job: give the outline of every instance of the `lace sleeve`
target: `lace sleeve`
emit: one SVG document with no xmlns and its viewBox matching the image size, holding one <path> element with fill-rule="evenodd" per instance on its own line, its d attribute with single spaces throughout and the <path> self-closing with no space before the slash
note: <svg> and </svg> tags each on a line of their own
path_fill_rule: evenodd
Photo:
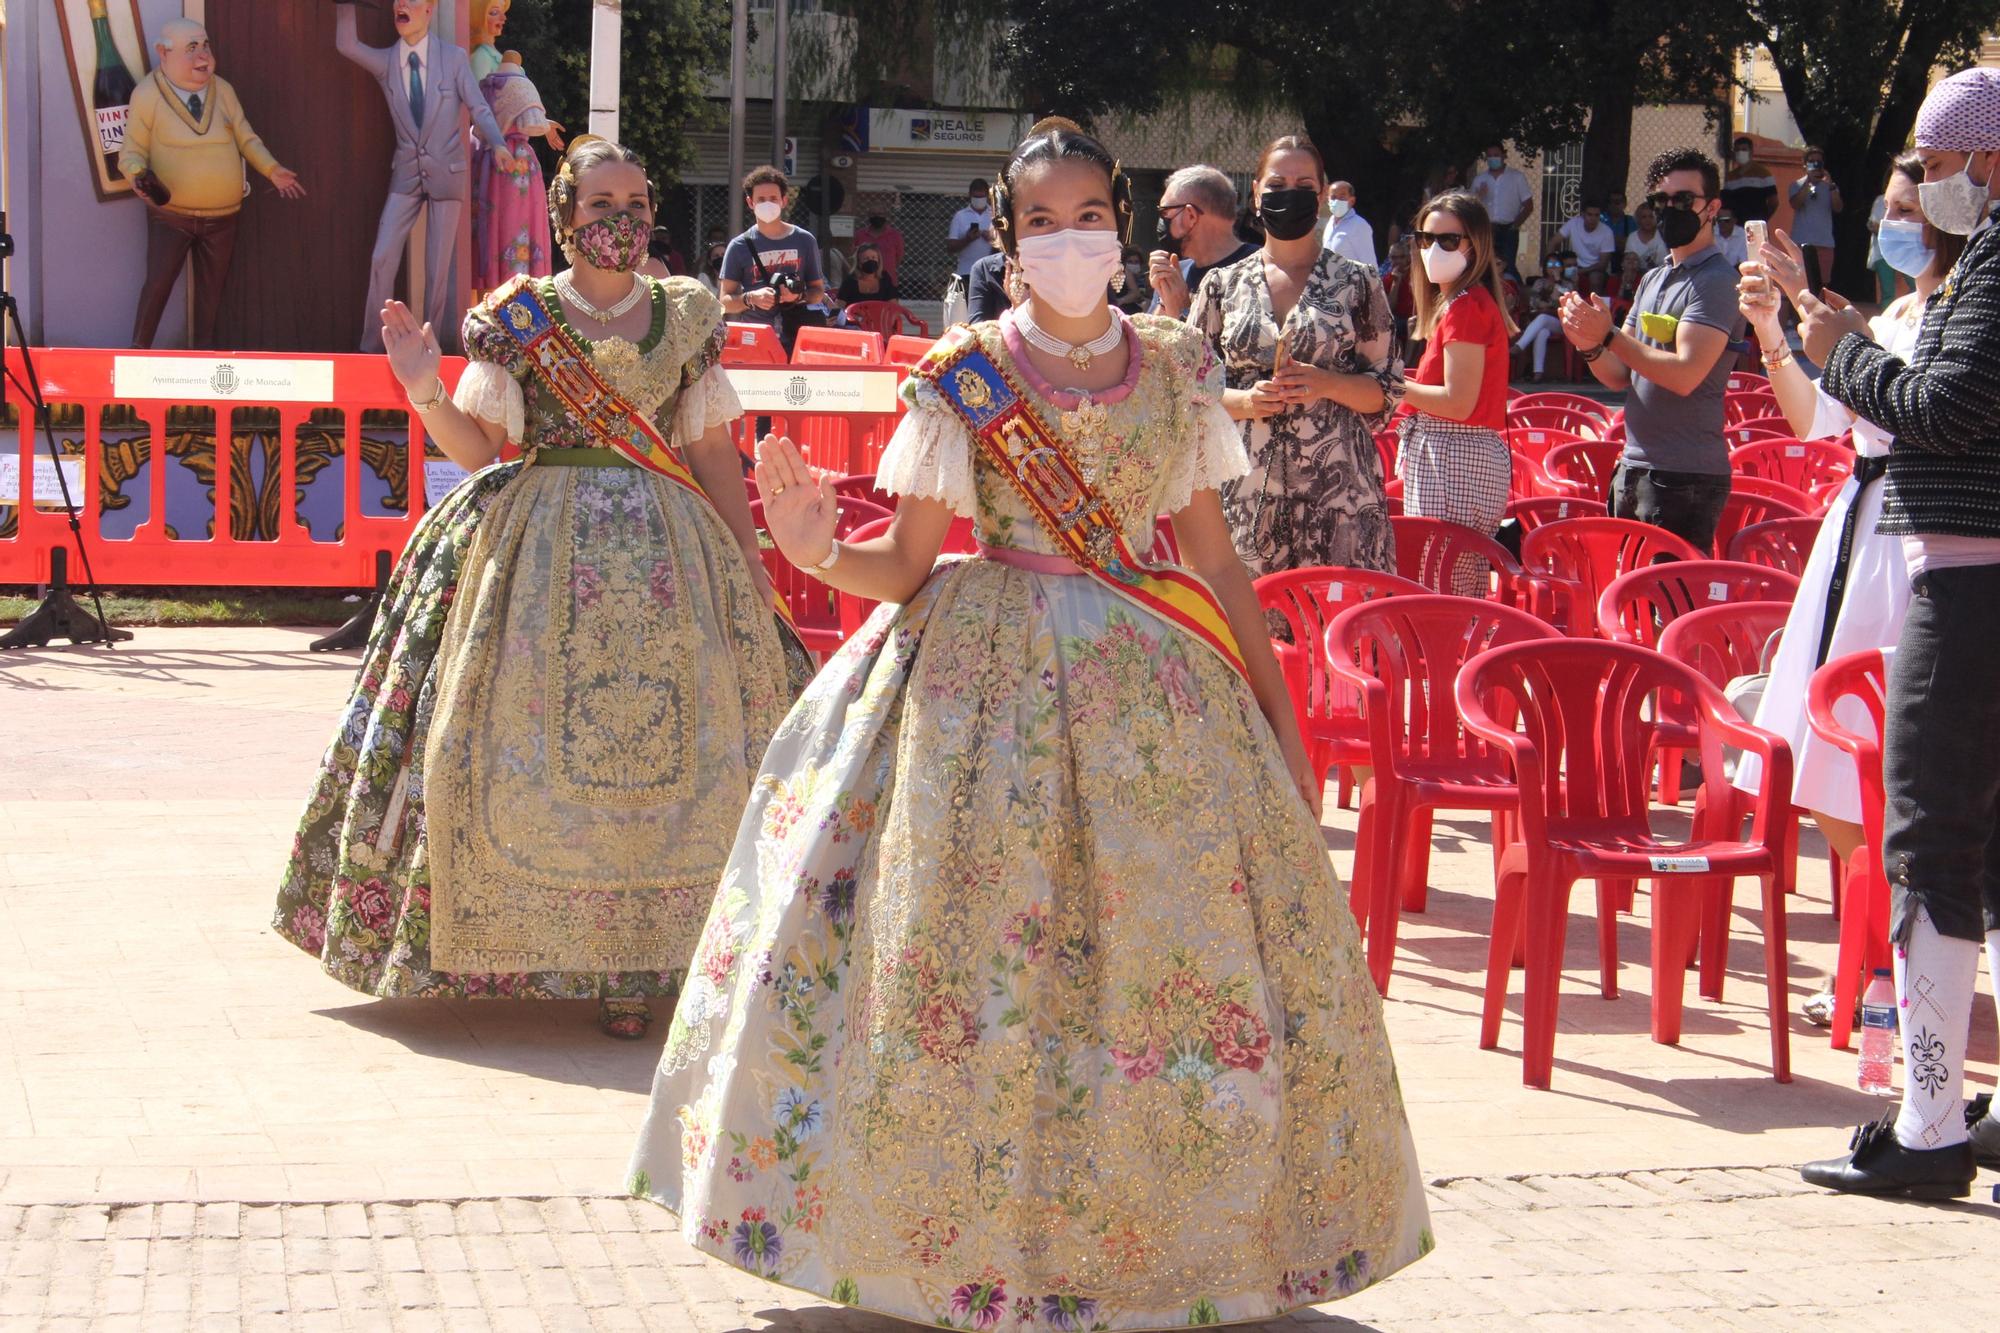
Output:
<svg viewBox="0 0 2000 1333">
<path fill-rule="evenodd" d="M 734 421 L 743 415 L 743 407 L 721 364 L 712 364 L 682 391 L 675 412 L 672 429 L 673 444 L 684 449 L 699 441 L 711 428 Z"/>
<path fill-rule="evenodd" d="M 474 360 L 469 362 L 453 394 L 453 402 L 463 412 L 473 418 L 502 425 L 509 443 L 520 445 L 524 435 L 525 400 L 521 386 L 502 365 L 492 361 Z"/>
<path fill-rule="evenodd" d="M 1199 346 L 1199 367 L 1193 378 L 1194 388 L 1190 395 L 1190 440 L 1168 471 L 1160 493 L 1159 512 L 1170 515 L 1186 508 L 1196 490 L 1219 488 L 1222 484 L 1248 474 L 1250 465 L 1241 427 L 1223 409 L 1224 374 L 1211 346 L 1205 340 Z"/>
<path fill-rule="evenodd" d="M 965 427 L 939 399 L 933 387 L 914 376 L 905 383 L 903 392 L 908 408 L 878 464 L 877 485 L 890 493 L 941 501 L 959 516 L 973 517 L 978 507 L 973 472 L 974 443 Z"/>
</svg>

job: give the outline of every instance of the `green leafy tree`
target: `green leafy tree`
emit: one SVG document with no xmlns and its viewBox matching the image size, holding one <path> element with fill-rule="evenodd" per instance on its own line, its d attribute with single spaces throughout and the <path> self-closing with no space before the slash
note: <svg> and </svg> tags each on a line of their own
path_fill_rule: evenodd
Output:
<svg viewBox="0 0 2000 1333">
<path fill-rule="evenodd" d="M 722 123 L 727 113 L 706 97 L 708 80 L 727 70 L 730 8 L 726 0 L 623 0 L 620 138 L 642 156 L 658 183 L 672 181 L 693 160 L 693 133 Z M 583 133 L 588 125 L 589 59 L 592 6 L 585 0 L 513 0 L 503 41 L 510 49 L 519 49 L 552 118 L 562 122 L 571 135 Z"/>
<path fill-rule="evenodd" d="M 1868 207 L 1886 182 L 1894 157 L 1908 145 L 1934 69 L 1971 64 L 1984 33 L 2000 25 L 2000 0 L 1757 0 L 1755 11 L 1791 111 L 1805 139 L 1824 150 L 1827 169 L 1841 189 L 1846 210 L 1836 217 L 1837 241 L 1835 286 L 1849 293 L 1870 290 L 1865 272 Z"/>
</svg>

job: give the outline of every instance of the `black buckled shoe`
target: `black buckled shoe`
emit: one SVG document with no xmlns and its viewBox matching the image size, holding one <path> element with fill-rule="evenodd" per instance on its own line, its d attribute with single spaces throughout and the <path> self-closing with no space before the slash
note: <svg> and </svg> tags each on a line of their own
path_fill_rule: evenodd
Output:
<svg viewBox="0 0 2000 1333">
<path fill-rule="evenodd" d="M 1973 1148 L 1968 1142 L 1932 1150 L 1910 1150 L 1898 1144 L 1894 1132 L 1895 1112 L 1891 1111 L 1880 1121 L 1858 1127 L 1853 1135 L 1848 1156 L 1809 1163 L 1800 1169 L 1805 1182 L 1840 1192 L 1891 1195 L 1923 1200 L 1968 1198 L 1976 1173 Z"/>
<path fill-rule="evenodd" d="M 1967 1105 L 1965 1113 L 1969 1136 L 1976 1166 L 2000 1170 L 2000 1117 L 1993 1113 L 1993 1094 L 1982 1093 L 1972 1099 Z"/>
</svg>

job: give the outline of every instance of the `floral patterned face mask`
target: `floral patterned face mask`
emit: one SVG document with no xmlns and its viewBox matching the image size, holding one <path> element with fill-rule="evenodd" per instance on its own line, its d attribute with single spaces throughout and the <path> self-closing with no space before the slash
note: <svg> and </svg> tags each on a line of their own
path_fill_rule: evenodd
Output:
<svg viewBox="0 0 2000 1333">
<path fill-rule="evenodd" d="M 597 269 L 612 272 L 631 272 L 637 270 L 647 257 L 651 227 L 628 210 L 622 211 L 590 221 L 575 229 L 571 240 L 579 259 Z"/>
</svg>

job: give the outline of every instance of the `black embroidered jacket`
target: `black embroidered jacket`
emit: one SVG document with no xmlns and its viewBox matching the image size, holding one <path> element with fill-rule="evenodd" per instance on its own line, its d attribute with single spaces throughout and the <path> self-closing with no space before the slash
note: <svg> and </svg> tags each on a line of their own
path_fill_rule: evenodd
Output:
<svg viewBox="0 0 2000 1333">
<path fill-rule="evenodd" d="M 1916 349 L 1907 364 L 1861 336 L 1844 336 L 1827 359 L 1822 384 L 1829 395 L 1896 436 L 1887 469 L 1880 531 L 1886 534 L 1923 533 L 2000 538 L 2000 223 L 1974 236 L 1956 267 L 1927 304 Z"/>
</svg>

